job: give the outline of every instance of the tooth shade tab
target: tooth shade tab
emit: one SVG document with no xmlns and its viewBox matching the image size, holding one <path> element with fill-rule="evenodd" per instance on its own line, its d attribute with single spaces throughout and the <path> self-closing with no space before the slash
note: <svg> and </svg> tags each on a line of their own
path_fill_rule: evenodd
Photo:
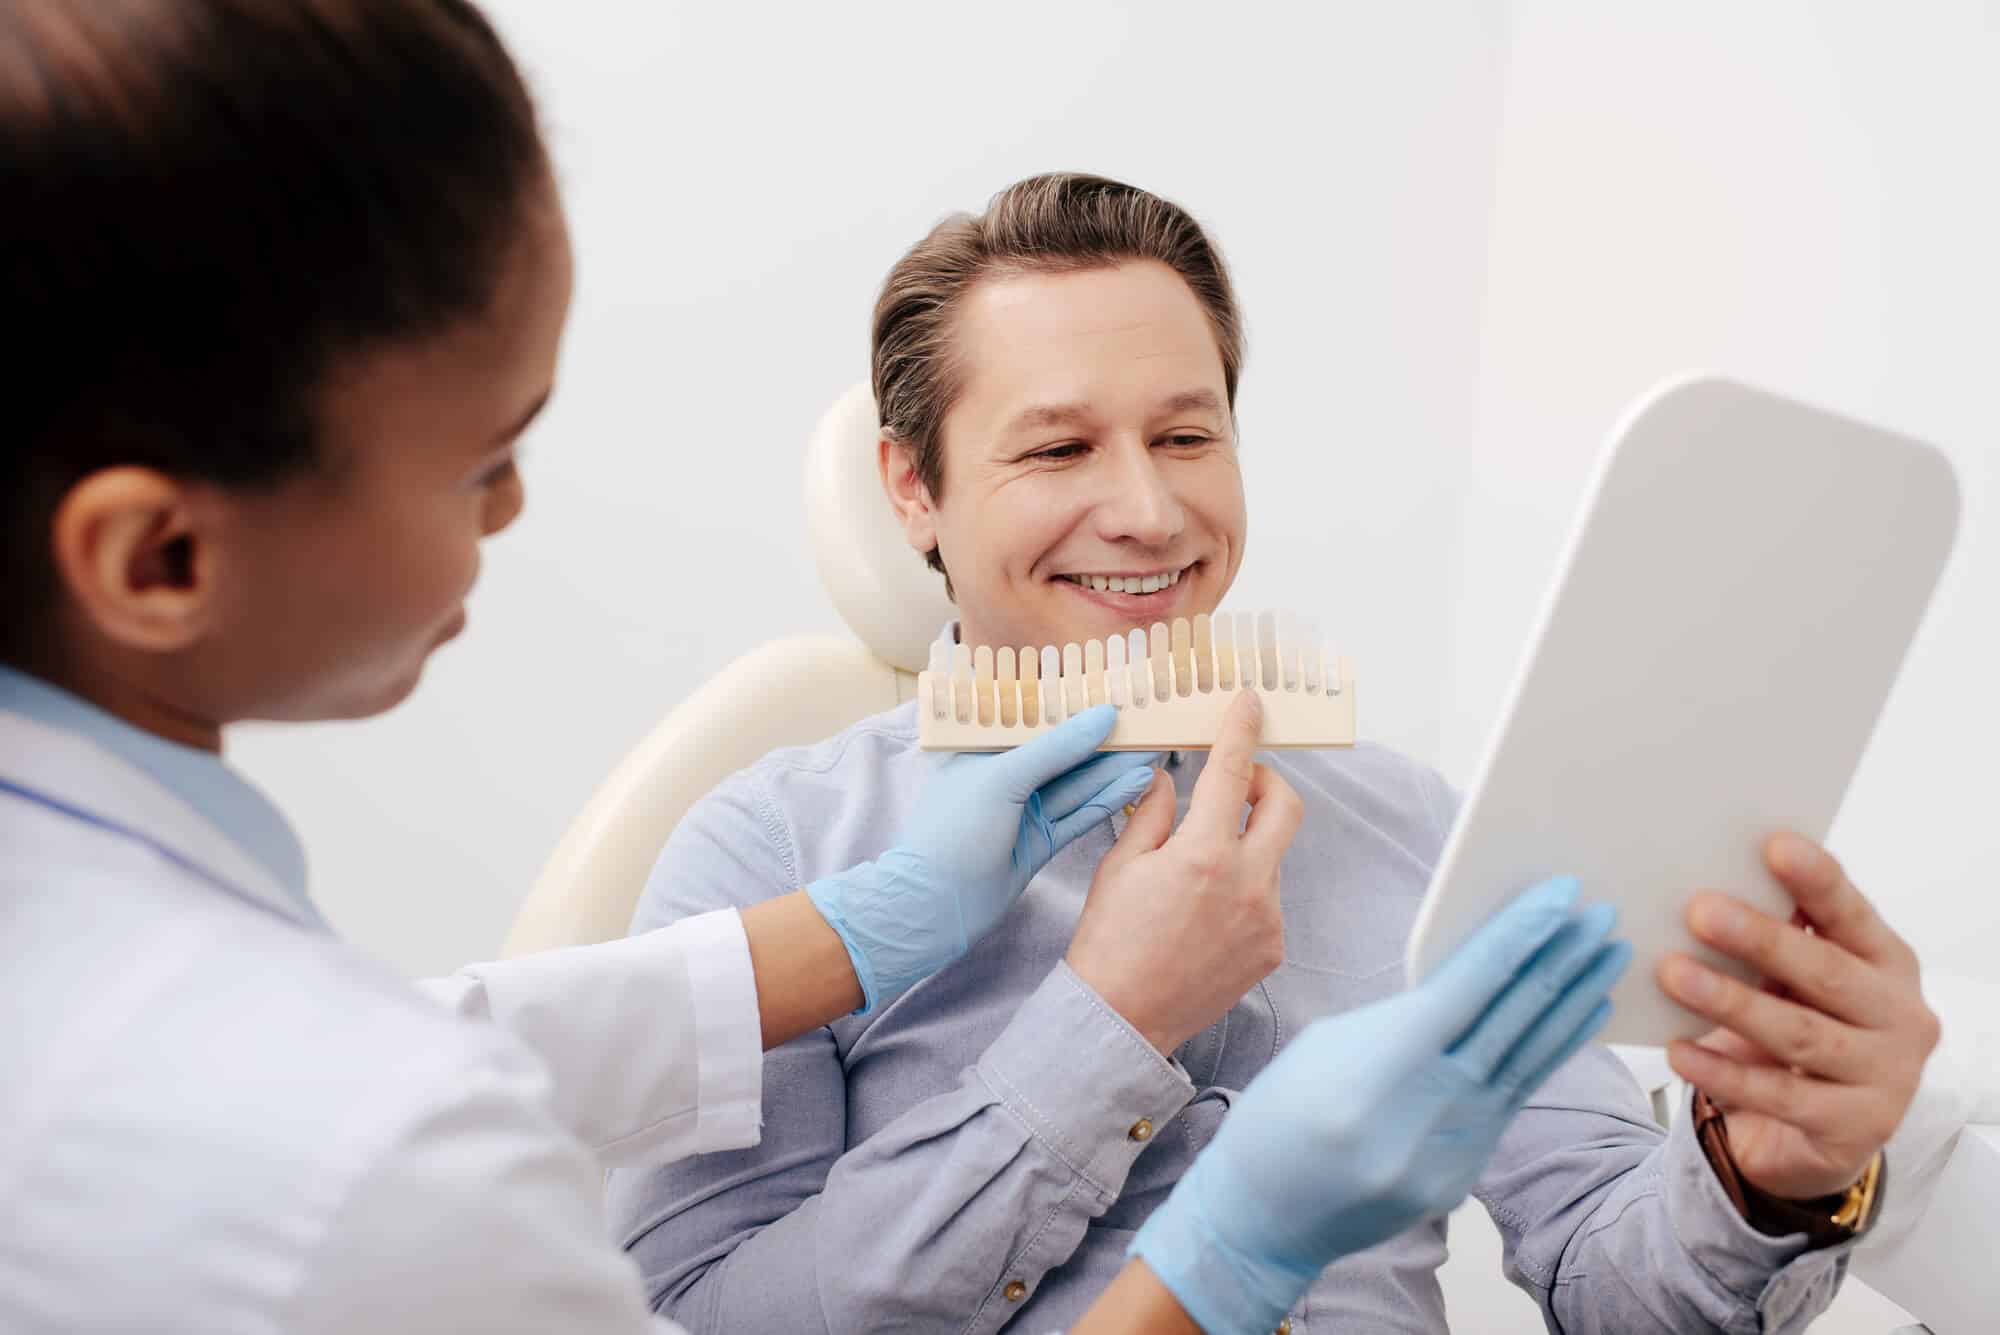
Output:
<svg viewBox="0 0 2000 1335">
<path fill-rule="evenodd" d="M 1256 616 L 1250 612 L 1236 613 L 1236 638 L 1239 660 L 1239 683 L 1244 686 L 1256 686 L 1261 680 L 1257 649 Z"/>
<path fill-rule="evenodd" d="M 996 669 L 999 721 L 1002 727 L 1015 727 L 1019 719 L 1020 692 L 1017 679 L 1016 652 L 1011 646 L 1003 646 L 996 653 Z"/>
<path fill-rule="evenodd" d="M 975 697 L 978 720 L 982 726 L 993 726 L 997 717 L 997 706 L 994 675 L 994 651 L 988 646 L 977 646 L 973 654 Z"/>
<path fill-rule="evenodd" d="M 1105 653 L 1105 674 L 1108 702 L 1120 708 L 1132 705 L 1131 681 L 1127 670 L 1126 641 L 1123 636 L 1114 636 L 1104 643 Z"/>
<path fill-rule="evenodd" d="M 1078 644 L 1071 643 L 1064 646 L 1062 656 L 1063 691 L 1066 716 L 1073 716 L 1085 708 L 1085 685 L 1083 678 L 1082 650 Z"/>
<path fill-rule="evenodd" d="M 1192 649 L 1197 689 L 1204 692 L 1213 691 L 1215 684 L 1215 667 L 1212 640 L 1212 618 L 1204 612 L 1193 619 L 1192 634 Z"/>
<path fill-rule="evenodd" d="M 1176 617 L 1171 626 L 1171 646 L 1177 696 L 1184 697 L 1192 695 L 1195 688 L 1195 680 L 1190 623 L 1185 619 Z"/>
<path fill-rule="evenodd" d="M 1039 656 L 1033 647 L 1023 647 L 1019 654 L 1019 666 L 1022 727 L 1031 729 L 1042 725 L 1042 715 L 1038 671 Z"/>
<path fill-rule="evenodd" d="M 1044 646 L 1041 651 L 1042 710 L 1045 720 L 1053 724 L 1061 721 L 1068 716 L 1062 705 L 1061 661 L 1059 648 L 1053 646 Z"/>
</svg>

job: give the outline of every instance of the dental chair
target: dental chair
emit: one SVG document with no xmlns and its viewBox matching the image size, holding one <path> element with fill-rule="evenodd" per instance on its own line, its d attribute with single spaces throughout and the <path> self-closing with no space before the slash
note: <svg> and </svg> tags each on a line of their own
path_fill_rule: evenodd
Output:
<svg viewBox="0 0 2000 1335">
<path fill-rule="evenodd" d="M 937 630 L 954 615 L 940 578 L 911 553 L 882 494 L 877 469 L 877 416 L 867 383 L 847 390 L 827 411 L 807 442 L 805 478 L 809 535 L 819 576 L 854 638 L 820 636 L 777 639 L 738 659 L 672 711 L 621 761 L 567 830 L 520 910 L 503 949 L 507 957 L 623 937 L 659 851 L 690 806 L 725 778 L 777 747 L 810 743 L 911 698 Z M 1948 1032 L 1917 1105 L 1890 1150 L 1894 1164 L 1888 1209 L 1855 1259 L 1854 1274 L 1931 1323 L 1932 1335 L 1994 1335 L 2000 1328 L 2000 1143 L 2000 985 L 1941 979 L 1927 988 Z M 1459 1329 L 1471 1332 L 1535 1331 L 1541 1324 L 1498 1273 L 1498 1239 L 1476 1205 L 1454 1217 L 1453 1256 L 1440 1275 Z M 1656 1049 L 1620 1049 L 1664 1122 L 1686 1095 Z M 1846 1293 L 1814 1330 L 1836 1335 L 1882 1335 L 1882 1325 L 1842 1320 Z M 1467 1313 L 1511 1313 L 1466 1324 Z"/>
<path fill-rule="evenodd" d="M 809 536 L 820 578 L 855 639 L 820 636 L 777 639 L 736 660 L 666 716 L 613 771 L 566 832 L 525 900 L 503 948 L 507 956 L 623 937 L 659 850 L 689 808 L 722 780 L 777 747 L 815 742 L 914 696 L 916 673 L 926 665 L 930 641 L 954 614 L 939 579 L 906 544 L 883 495 L 877 469 L 877 416 L 868 384 L 861 382 L 840 397 L 823 416 L 807 444 L 805 479 Z"/>
</svg>

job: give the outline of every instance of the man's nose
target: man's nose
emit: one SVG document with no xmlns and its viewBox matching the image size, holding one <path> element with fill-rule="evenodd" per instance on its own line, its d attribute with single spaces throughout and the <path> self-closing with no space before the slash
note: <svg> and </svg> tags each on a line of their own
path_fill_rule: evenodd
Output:
<svg viewBox="0 0 2000 1335">
<path fill-rule="evenodd" d="M 1096 509 L 1095 519 L 1103 539 L 1133 541 L 1149 547 L 1164 547 L 1178 537 L 1185 526 L 1185 510 L 1148 447 L 1142 445 L 1118 451 L 1119 466 L 1107 471 L 1105 492 Z"/>
</svg>

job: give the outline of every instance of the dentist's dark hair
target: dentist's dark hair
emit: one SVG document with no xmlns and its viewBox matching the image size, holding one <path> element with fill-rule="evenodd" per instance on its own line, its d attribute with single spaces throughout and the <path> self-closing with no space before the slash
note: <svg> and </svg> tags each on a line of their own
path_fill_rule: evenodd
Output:
<svg viewBox="0 0 2000 1335">
<path fill-rule="evenodd" d="M 1052 173 L 1026 178 L 993 195 L 984 214 L 948 216 L 899 260 L 886 278 L 874 312 L 871 354 L 872 386 L 883 436 L 911 454 L 918 478 L 934 499 L 943 496 L 943 424 L 961 388 L 954 334 L 956 310 L 981 280 L 1018 272 L 1065 272 L 1103 268 L 1134 260 L 1155 260 L 1175 270 L 1202 304 L 1216 339 L 1232 413 L 1245 352 L 1242 322 L 1224 257 L 1196 220 L 1179 205 L 1134 186 L 1092 174 Z M 925 557 L 951 583 L 936 546 Z"/>
<path fill-rule="evenodd" d="M 0 422 L 0 660 L 32 654 L 56 590 L 49 524 L 63 495 L 85 476 L 112 466 L 141 465 L 184 478 L 243 488 L 271 486 L 320 463 L 316 426 L 323 383 L 345 356 L 436 333 L 483 312 L 549 171 L 530 93 L 494 30 L 467 0 L 4 0 L 0 17 L 0 305 L 9 332 L 4 422 Z"/>
</svg>

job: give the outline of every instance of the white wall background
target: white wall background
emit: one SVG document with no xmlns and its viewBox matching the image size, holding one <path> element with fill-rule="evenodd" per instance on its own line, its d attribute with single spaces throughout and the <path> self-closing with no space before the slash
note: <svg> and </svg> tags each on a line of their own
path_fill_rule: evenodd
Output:
<svg viewBox="0 0 2000 1335">
<path fill-rule="evenodd" d="M 803 538 L 798 472 L 803 436 L 826 403 L 865 372 L 867 312 L 886 266 L 932 222 L 1030 171 L 1076 167 L 1122 176 L 1184 201 L 1214 229 L 1235 264 L 1253 343 L 1241 410 L 1254 524 L 1238 602 L 1323 607 L 1365 666 L 1368 731 L 1467 778 L 1486 739 L 1602 434 L 1630 397 L 1670 369 L 1708 364 L 1939 440 L 1960 465 L 1968 501 L 1965 540 L 1836 831 L 1835 848 L 1937 965 L 1986 972 L 2000 940 L 1993 749 L 2000 740 L 2000 538 L 1993 533 L 2000 410 L 1992 389 L 2000 346 L 2000 15 L 1993 4 L 1603 4 L 1237 6 L 1091 4 L 795 6 L 488 0 L 541 94 L 567 191 L 582 266 L 562 392 L 530 442 L 528 517 L 492 550 L 467 637 L 438 659 L 418 697 L 385 720 L 240 737 L 235 757 L 297 816 L 320 896 L 336 926 L 404 970 L 433 972 L 493 951 L 541 861 L 598 779 L 656 717 L 736 654 L 773 635 L 839 627 L 817 586 Z M 1451 1295 L 1460 1331 L 1529 1331 L 1539 1323 L 1496 1279 L 1492 1232 L 1464 1215 Z M 1853 1284 L 1820 1330 L 1885 1332 L 1898 1313 Z"/>
<path fill-rule="evenodd" d="M 1793 3 L 1651 6 L 1520 0 L 1513 8 L 1490 244 L 1476 427 L 1464 475 L 1442 755 L 1447 770 L 1465 779 L 1483 747 L 1603 435 L 1623 405 L 1666 370 L 1710 366 L 1939 442 L 1958 465 L 1967 506 L 1958 551 L 1848 797 L 1831 844 L 1932 965 L 2000 979 L 2000 783 L 1994 762 L 2000 727 L 2000 397 L 2000 5 Z"/>
</svg>

